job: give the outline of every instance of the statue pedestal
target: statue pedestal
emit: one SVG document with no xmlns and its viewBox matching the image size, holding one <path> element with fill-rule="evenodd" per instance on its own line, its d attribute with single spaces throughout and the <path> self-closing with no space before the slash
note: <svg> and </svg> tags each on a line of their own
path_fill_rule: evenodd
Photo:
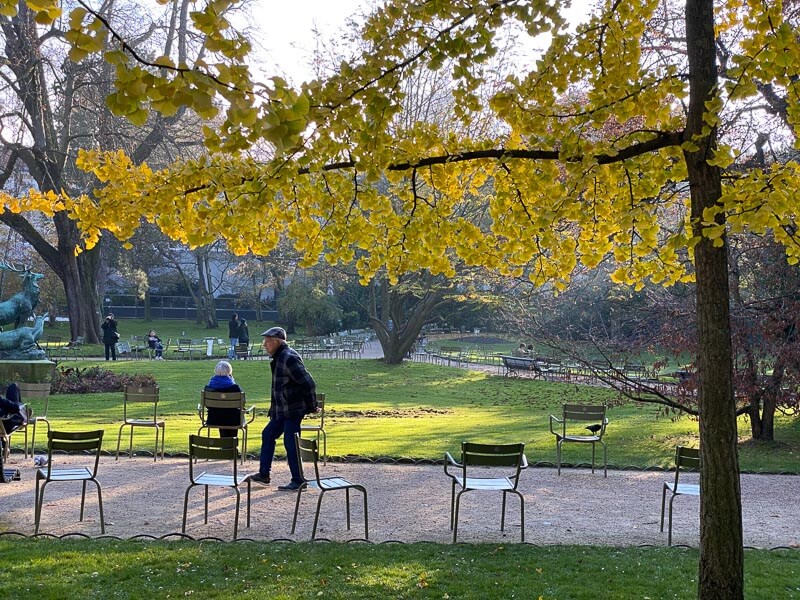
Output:
<svg viewBox="0 0 800 600">
<path fill-rule="evenodd" d="M 51 380 L 52 374 L 55 366 L 54 362 L 47 360 L 0 360 L 0 384 L 7 385 L 12 382 L 44 383 Z"/>
</svg>

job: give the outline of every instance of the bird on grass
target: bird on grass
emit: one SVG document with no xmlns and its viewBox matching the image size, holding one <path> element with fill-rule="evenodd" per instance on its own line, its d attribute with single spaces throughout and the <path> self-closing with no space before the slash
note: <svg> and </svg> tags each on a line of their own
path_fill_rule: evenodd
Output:
<svg viewBox="0 0 800 600">
<path fill-rule="evenodd" d="M 591 432 L 591 433 L 596 435 L 602 428 L 602 424 L 594 424 L 584 427 Z"/>
</svg>

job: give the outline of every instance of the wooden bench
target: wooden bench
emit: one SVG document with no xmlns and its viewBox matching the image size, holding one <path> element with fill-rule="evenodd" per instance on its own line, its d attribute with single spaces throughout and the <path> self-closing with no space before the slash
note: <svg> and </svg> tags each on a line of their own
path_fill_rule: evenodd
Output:
<svg viewBox="0 0 800 600">
<path fill-rule="evenodd" d="M 532 373 L 535 379 L 541 378 L 544 379 L 549 370 L 545 364 L 538 362 L 532 358 L 519 357 L 504 355 L 500 355 L 505 371 L 504 376 L 508 376 L 519 377 L 522 373 L 527 372 Z"/>
</svg>

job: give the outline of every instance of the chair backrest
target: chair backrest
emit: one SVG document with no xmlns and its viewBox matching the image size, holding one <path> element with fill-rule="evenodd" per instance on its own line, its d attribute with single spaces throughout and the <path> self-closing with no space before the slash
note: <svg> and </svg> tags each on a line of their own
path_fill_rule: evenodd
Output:
<svg viewBox="0 0 800 600">
<path fill-rule="evenodd" d="M 681 471 L 699 471 L 701 467 L 700 462 L 700 453 L 699 449 L 682 446 L 676 446 L 675 465 L 675 486 L 677 487 Z"/>
<path fill-rule="evenodd" d="M 523 461 L 525 443 L 505 444 L 488 444 L 463 441 L 461 447 L 462 451 L 461 455 L 462 473 L 463 481 L 467 481 L 469 467 L 504 467 L 513 469 L 513 474 L 509 474 L 509 479 L 513 480 L 516 488 Z M 510 473 L 507 468 L 506 472 Z"/>
<path fill-rule="evenodd" d="M 80 432 L 62 432 L 51 430 L 48 433 L 48 451 L 47 478 L 50 478 L 53 461 L 53 452 L 80 453 L 94 452 L 95 458 L 92 473 L 92 477 L 96 476 L 98 466 L 99 462 L 104 431 L 99 430 Z"/>
<path fill-rule="evenodd" d="M 41 383 L 23 382 L 17 382 L 20 392 L 20 397 L 23 402 L 30 405 L 31 400 L 40 399 L 44 399 L 44 404 L 42 410 L 38 411 L 38 416 L 46 417 L 47 415 L 51 386 L 50 382 Z"/>
<path fill-rule="evenodd" d="M 306 480 L 314 480 L 319 482 L 320 478 L 318 463 L 319 461 L 319 451 L 317 442 L 315 438 L 303 438 L 296 432 L 295 437 L 299 461 L 300 473 L 302 478 Z M 305 466 L 313 466 L 313 477 L 307 477 Z"/>
<path fill-rule="evenodd" d="M 605 428 L 607 407 L 604 405 L 592 405 L 564 404 L 562 412 L 562 423 L 563 433 L 566 434 L 570 421 L 583 423 L 590 421 L 600 425 L 601 427 L 595 435 L 602 437 Z"/>
<path fill-rule="evenodd" d="M 246 402 L 246 396 L 245 392 L 228 392 L 212 391 L 203 389 L 201 392 L 201 408 L 200 412 L 203 425 L 205 427 L 208 420 L 208 408 L 239 409 L 243 416 Z M 225 429 L 241 429 L 244 425 L 244 417 L 242 416 L 241 426 L 237 426 L 213 425 L 213 427 Z"/>
<path fill-rule="evenodd" d="M 316 393 L 316 398 L 319 411 L 315 413 L 311 413 L 304 418 L 304 421 L 311 420 L 310 426 L 324 428 L 325 408 L 326 393 Z"/>
<path fill-rule="evenodd" d="M 125 354 L 131 352 L 131 344 L 127 341 L 121 341 L 116 343 L 116 349 L 119 354 Z"/>
<path fill-rule="evenodd" d="M 189 452 L 190 480 L 195 483 L 194 466 L 198 459 L 206 460 L 225 461 L 230 461 L 232 464 L 234 481 L 236 481 L 238 456 L 237 452 L 238 444 L 238 439 L 234 437 L 229 437 L 215 438 L 196 435 L 189 435 Z"/>
<path fill-rule="evenodd" d="M 129 405 L 146 404 L 151 404 L 152 408 L 153 420 L 155 421 L 157 417 L 157 406 L 159 399 L 159 386 L 154 386 L 146 387 L 125 385 L 123 393 L 124 393 L 123 404 L 124 420 L 127 420 L 129 411 L 133 408 Z"/>
<path fill-rule="evenodd" d="M 192 340 L 187 338 L 179 338 L 177 342 L 177 348 L 180 349 L 186 349 L 190 348 L 192 344 Z"/>
</svg>

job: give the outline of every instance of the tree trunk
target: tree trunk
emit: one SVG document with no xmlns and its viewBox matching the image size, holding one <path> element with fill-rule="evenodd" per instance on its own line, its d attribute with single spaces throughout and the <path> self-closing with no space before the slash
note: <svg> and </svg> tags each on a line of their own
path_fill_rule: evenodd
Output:
<svg viewBox="0 0 800 600">
<path fill-rule="evenodd" d="M 696 299 L 699 351 L 698 357 L 701 467 L 700 552 L 698 598 L 734 600 L 743 599 L 743 541 L 741 511 L 741 496 L 737 450 L 738 441 L 733 386 L 733 369 L 729 298 L 727 239 L 723 236 L 721 246 L 715 247 L 712 240 L 702 237 L 703 209 L 715 206 L 721 195 L 720 169 L 707 163 L 716 146 L 716 129 L 703 136 L 705 102 L 711 98 L 717 83 L 713 7 L 713 0 L 686 0 L 687 41 L 690 81 L 690 101 L 685 138 L 697 144 L 698 150 L 685 152 L 691 197 L 691 209 L 695 232 L 701 238 L 695 249 L 696 281 Z M 725 215 L 718 215 L 717 224 L 724 225 Z"/>
</svg>

